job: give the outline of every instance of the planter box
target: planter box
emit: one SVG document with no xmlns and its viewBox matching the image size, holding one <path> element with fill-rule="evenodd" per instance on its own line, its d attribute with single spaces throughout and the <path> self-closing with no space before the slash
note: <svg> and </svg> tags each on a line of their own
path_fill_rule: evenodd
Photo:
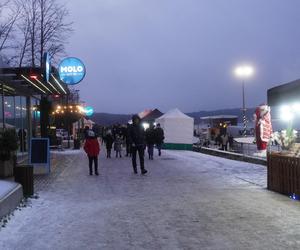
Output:
<svg viewBox="0 0 300 250">
<path fill-rule="evenodd" d="M 267 185 L 268 189 L 285 195 L 291 195 L 296 194 L 294 195 L 300 196 L 300 158 L 272 152 L 268 154 L 267 159 L 268 174 L 267 175 Z"/>
<path fill-rule="evenodd" d="M 15 165 L 16 159 L 15 161 L 14 157 L 11 157 L 11 159 L 7 161 L 1 161 L 0 159 L 0 178 L 5 178 L 13 176 L 13 169 Z"/>
</svg>

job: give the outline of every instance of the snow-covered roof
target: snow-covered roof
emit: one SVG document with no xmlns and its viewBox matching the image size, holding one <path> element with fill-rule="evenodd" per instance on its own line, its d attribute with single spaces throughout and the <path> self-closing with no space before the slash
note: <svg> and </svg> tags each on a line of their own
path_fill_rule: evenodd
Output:
<svg viewBox="0 0 300 250">
<path fill-rule="evenodd" d="M 241 137 L 239 138 L 234 138 L 235 141 L 239 143 L 248 144 L 253 144 L 253 143 L 255 139 L 254 137 Z"/>
<path fill-rule="evenodd" d="M 15 182 L 12 181 L 0 180 L 0 200 L 2 199 L 7 195 L 13 191 L 19 184 Z"/>
<path fill-rule="evenodd" d="M 214 115 L 216 116 L 211 116 L 201 117 L 199 118 L 203 120 L 214 119 L 233 119 L 238 118 L 238 116 L 232 115 Z"/>
<path fill-rule="evenodd" d="M 193 119 L 192 117 L 188 116 L 180 111 L 178 108 L 176 108 L 171 110 L 170 110 L 163 115 L 158 118 L 158 119 L 169 118 L 174 118 L 189 119 Z"/>
</svg>

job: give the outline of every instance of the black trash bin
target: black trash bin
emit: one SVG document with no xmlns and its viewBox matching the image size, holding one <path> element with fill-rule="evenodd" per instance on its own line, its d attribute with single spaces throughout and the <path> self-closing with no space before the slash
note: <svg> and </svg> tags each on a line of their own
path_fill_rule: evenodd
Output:
<svg viewBox="0 0 300 250">
<path fill-rule="evenodd" d="M 80 140 L 78 139 L 74 139 L 74 149 L 80 149 L 81 144 L 80 146 Z"/>
<path fill-rule="evenodd" d="M 34 187 L 33 170 L 33 166 L 31 165 L 19 165 L 15 167 L 14 168 L 14 172 L 15 182 L 17 182 L 21 184 L 23 188 L 23 195 L 26 197 L 28 197 L 34 194 Z"/>
</svg>

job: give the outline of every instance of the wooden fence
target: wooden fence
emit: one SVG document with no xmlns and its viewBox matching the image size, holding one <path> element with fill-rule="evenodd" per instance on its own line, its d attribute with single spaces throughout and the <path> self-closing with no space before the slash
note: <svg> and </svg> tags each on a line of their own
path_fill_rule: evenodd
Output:
<svg viewBox="0 0 300 250">
<path fill-rule="evenodd" d="M 291 196 L 291 195 L 295 194 L 296 196 L 300 196 L 300 158 L 285 155 L 278 153 L 272 152 L 268 153 L 267 160 L 268 176 L 267 185 L 268 189 L 279 193 Z"/>
</svg>

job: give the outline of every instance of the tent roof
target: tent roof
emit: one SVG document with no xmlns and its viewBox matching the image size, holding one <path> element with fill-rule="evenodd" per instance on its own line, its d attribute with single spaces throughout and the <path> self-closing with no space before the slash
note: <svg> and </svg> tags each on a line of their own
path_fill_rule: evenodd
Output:
<svg viewBox="0 0 300 250">
<path fill-rule="evenodd" d="M 180 110 L 176 108 L 171 110 L 170 110 L 163 115 L 158 118 L 158 119 L 171 118 L 189 119 L 193 119 L 192 117 L 188 116 L 180 111 Z"/>
<path fill-rule="evenodd" d="M 294 102 L 300 99 L 300 79 L 284 84 L 274 87 L 268 90 L 267 94 L 268 96 L 268 105 L 272 106 L 276 106 L 282 104 L 291 103 L 289 102 Z"/>
</svg>

